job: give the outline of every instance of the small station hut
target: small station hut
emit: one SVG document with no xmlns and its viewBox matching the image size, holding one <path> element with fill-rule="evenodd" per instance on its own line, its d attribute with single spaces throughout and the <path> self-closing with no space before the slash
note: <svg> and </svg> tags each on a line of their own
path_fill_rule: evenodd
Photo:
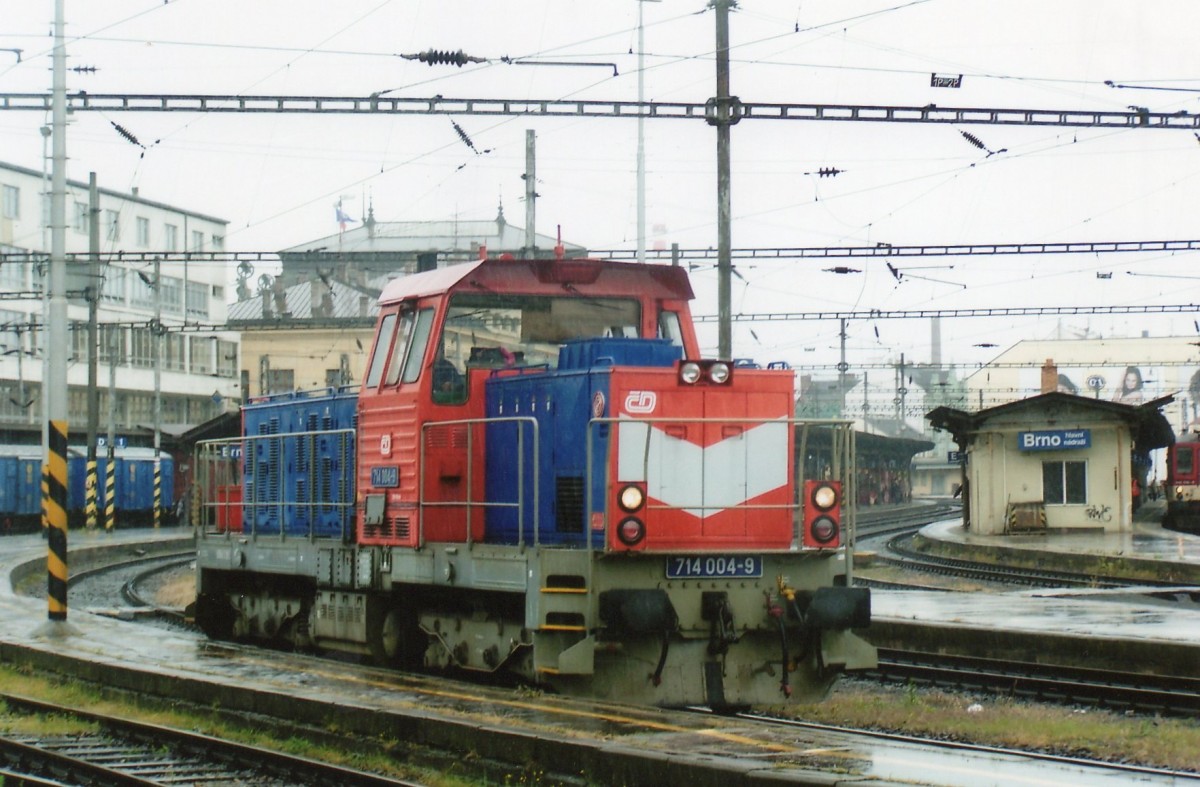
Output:
<svg viewBox="0 0 1200 787">
<path fill-rule="evenodd" d="M 1134 481 L 1144 486 L 1150 451 L 1173 444 L 1174 435 L 1160 408 L 1174 399 L 1167 396 L 1139 406 L 1128 405 L 1064 393 L 1051 392 L 972 413 L 941 406 L 926 415 L 933 427 L 950 432 L 964 457 L 962 489 L 965 526 L 976 532 L 989 535 L 1046 531 L 1130 532 L 1132 525 Z"/>
</svg>

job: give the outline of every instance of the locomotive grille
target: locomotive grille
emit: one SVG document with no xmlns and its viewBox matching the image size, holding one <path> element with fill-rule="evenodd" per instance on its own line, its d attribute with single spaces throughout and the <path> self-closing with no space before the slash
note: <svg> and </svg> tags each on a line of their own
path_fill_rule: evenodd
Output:
<svg viewBox="0 0 1200 787">
<path fill-rule="evenodd" d="M 426 431 L 426 448 L 465 448 L 467 443 L 467 429 L 466 425 L 459 424 L 447 426 L 431 426 Z"/>
<path fill-rule="evenodd" d="M 411 535 L 411 522 L 408 516 L 390 516 L 385 518 L 381 524 L 375 525 L 368 524 L 364 526 L 364 533 L 367 537 L 400 541 L 407 541 Z"/>
<path fill-rule="evenodd" d="M 584 533 L 584 481 L 583 477 L 565 476 L 556 477 L 556 498 L 555 503 L 556 525 L 558 532 L 571 533 Z"/>
</svg>

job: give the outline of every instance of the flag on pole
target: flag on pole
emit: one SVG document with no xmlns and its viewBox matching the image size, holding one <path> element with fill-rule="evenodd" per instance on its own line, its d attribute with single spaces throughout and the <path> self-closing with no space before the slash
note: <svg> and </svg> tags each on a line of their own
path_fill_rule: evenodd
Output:
<svg viewBox="0 0 1200 787">
<path fill-rule="evenodd" d="M 341 198 L 339 199 L 335 206 L 335 213 L 337 222 L 339 223 L 340 231 L 345 232 L 348 223 L 355 223 L 355 220 L 348 216 L 343 210 Z"/>
</svg>

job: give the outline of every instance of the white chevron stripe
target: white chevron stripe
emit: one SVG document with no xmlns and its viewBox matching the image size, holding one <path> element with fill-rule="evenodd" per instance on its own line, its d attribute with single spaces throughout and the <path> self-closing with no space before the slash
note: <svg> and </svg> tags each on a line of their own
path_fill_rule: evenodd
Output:
<svg viewBox="0 0 1200 787">
<path fill-rule="evenodd" d="M 710 517 L 787 484 L 787 460 L 788 426 L 785 418 L 777 422 L 764 423 L 705 447 L 671 436 L 650 423 L 620 422 L 618 432 L 618 482 L 646 482 L 649 497 L 702 518 Z"/>
</svg>

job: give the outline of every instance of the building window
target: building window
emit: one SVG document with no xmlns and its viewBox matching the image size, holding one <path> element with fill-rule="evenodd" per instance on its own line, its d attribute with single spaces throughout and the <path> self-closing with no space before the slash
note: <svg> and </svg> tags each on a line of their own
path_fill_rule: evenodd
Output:
<svg viewBox="0 0 1200 787">
<path fill-rule="evenodd" d="M 178 251 L 178 226 L 171 224 L 164 224 L 164 248 L 168 251 Z"/>
<path fill-rule="evenodd" d="M 126 361 L 125 338 L 125 331 L 121 326 L 107 325 L 101 325 L 99 356 L 100 362 L 112 365 L 123 365 Z"/>
<path fill-rule="evenodd" d="M 209 314 L 208 305 L 208 299 L 209 285 L 205 283 L 188 281 L 186 285 L 185 296 L 186 301 L 185 306 L 187 316 L 207 318 Z"/>
<path fill-rule="evenodd" d="M 189 337 L 189 343 L 190 369 L 193 374 L 212 374 L 214 370 L 213 357 L 213 340 L 208 337 Z"/>
<path fill-rule="evenodd" d="M 88 336 L 89 332 L 87 323 L 79 322 L 70 322 L 69 328 L 71 343 L 71 351 L 70 360 L 78 362 L 88 360 Z"/>
<path fill-rule="evenodd" d="M 148 248 L 150 245 L 150 222 L 148 218 L 142 217 L 136 217 L 136 223 L 137 245 L 142 248 Z"/>
<path fill-rule="evenodd" d="M 148 309 L 154 309 L 156 298 L 153 285 L 153 277 L 141 271 L 137 271 L 135 276 L 129 278 L 131 286 L 130 302 L 132 306 Z"/>
<path fill-rule="evenodd" d="M 214 234 L 211 237 L 211 249 L 214 251 L 224 251 L 224 236 Z"/>
<path fill-rule="evenodd" d="M 120 224 L 119 220 L 120 216 L 119 212 L 114 210 L 107 210 L 105 214 L 106 240 L 115 242 L 120 240 Z"/>
<path fill-rule="evenodd" d="M 186 361 L 184 356 L 185 338 L 182 334 L 174 333 L 168 333 L 161 337 L 163 352 L 163 366 L 164 370 L 186 372 Z"/>
<path fill-rule="evenodd" d="M 74 202 L 74 215 L 73 226 L 76 232 L 82 234 L 87 234 L 88 230 L 88 223 L 89 211 L 87 203 L 78 202 Z"/>
<path fill-rule="evenodd" d="M 217 340 L 217 344 L 216 348 L 217 354 L 216 362 L 217 374 L 222 377 L 232 378 L 236 376 L 238 371 L 238 348 L 236 342 L 221 340 Z"/>
<path fill-rule="evenodd" d="M 118 303 L 126 303 L 126 293 L 127 269 L 110 266 L 105 269 L 102 286 L 102 299 L 107 302 Z"/>
<path fill-rule="evenodd" d="M 1083 504 L 1087 503 L 1086 462 L 1080 461 L 1069 462 L 1055 461 L 1042 462 L 1043 488 L 1043 500 L 1045 504 Z"/>
<path fill-rule="evenodd" d="M 198 251 L 202 250 L 204 243 L 204 233 L 201 231 L 197 231 L 193 230 L 191 233 L 191 251 Z"/>
<path fill-rule="evenodd" d="M 151 368 L 155 365 L 156 357 L 154 338 L 149 327 L 131 327 L 130 332 L 130 347 L 129 358 L 131 366 L 146 368 Z"/>
<path fill-rule="evenodd" d="M 16 219 L 20 218 L 20 192 L 18 187 L 8 185 L 4 185 L 0 197 L 0 216 L 9 219 Z"/>
<path fill-rule="evenodd" d="M 268 394 L 285 393 L 291 392 L 295 389 L 294 376 L 294 370 L 290 369 L 268 369 L 265 382 Z"/>
<path fill-rule="evenodd" d="M 162 301 L 162 309 L 168 312 L 178 314 L 182 306 L 182 288 L 183 282 L 181 278 L 160 275 L 160 292 Z"/>
<path fill-rule="evenodd" d="M 8 260 L 0 264 L 0 287 L 20 291 L 25 289 L 25 277 L 26 263 L 14 260 Z M 0 244 L 0 253 L 9 254 L 21 254 L 23 250 L 8 245 Z"/>
</svg>

